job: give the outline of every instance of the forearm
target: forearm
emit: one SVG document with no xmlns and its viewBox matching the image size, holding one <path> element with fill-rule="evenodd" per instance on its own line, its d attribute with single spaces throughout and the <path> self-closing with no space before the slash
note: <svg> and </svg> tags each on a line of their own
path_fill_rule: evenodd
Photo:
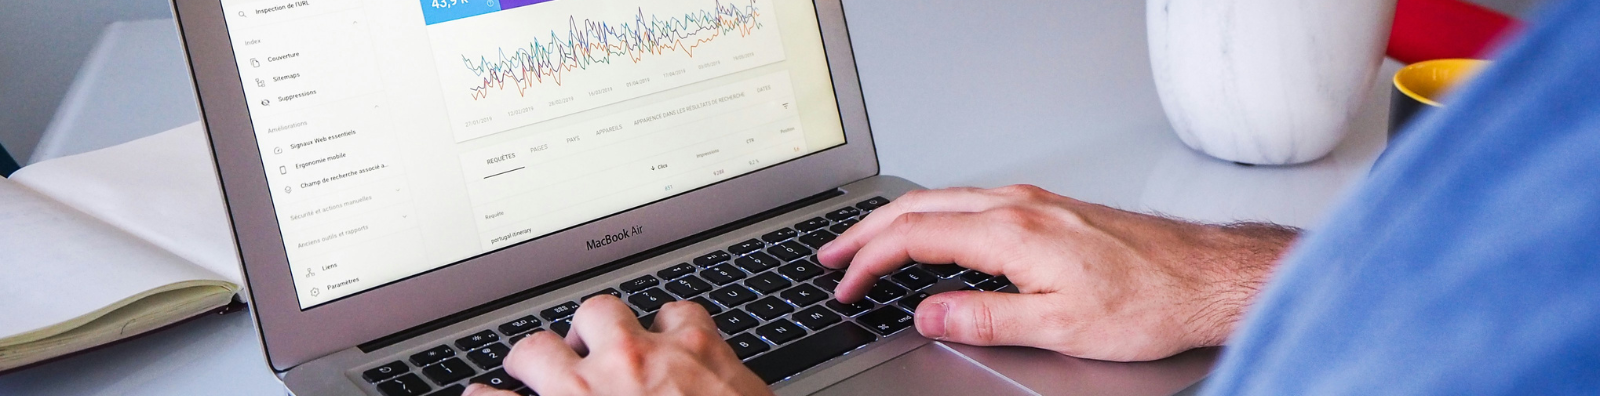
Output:
<svg viewBox="0 0 1600 396">
<path fill-rule="evenodd" d="M 1189 317 L 1184 320 L 1199 347 L 1223 345 L 1243 318 L 1244 314 L 1257 297 L 1290 247 L 1301 233 L 1301 229 L 1267 223 L 1234 223 L 1225 225 L 1204 225 L 1207 234 L 1204 252 L 1193 257 L 1197 261 L 1190 264 L 1204 269 L 1206 279 Z"/>
</svg>

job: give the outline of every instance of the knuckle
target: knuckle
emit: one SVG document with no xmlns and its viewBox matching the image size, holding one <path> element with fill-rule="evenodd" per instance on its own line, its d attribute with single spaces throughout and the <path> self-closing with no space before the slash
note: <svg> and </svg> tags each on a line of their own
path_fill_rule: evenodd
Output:
<svg viewBox="0 0 1600 396">
<path fill-rule="evenodd" d="M 985 344 L 991 344 L 997 342 L 997 327 L 992 309 L 988 304 L 980 301 L 974 301 L 971 305 L 970 323 L 972 335 L 975 341 Z"/>
<path fill-rule="evenodd" d="M 720 336 L 704 329 L 697 329 L 682 332 L 679 336 L 679 340 L 685 348 L 698 354 L 705 354 L 717 350 L 717 346 L 724 343 Z"/>
<path fill-rule="evenodd" d="M 1016 184 L 998 188 L 994 191 L 1003 195 L 1026 198 L 1039 198 L 1051 195 L 1049 192 L 1040 187 L 1029 184 Z"/>
</svg>

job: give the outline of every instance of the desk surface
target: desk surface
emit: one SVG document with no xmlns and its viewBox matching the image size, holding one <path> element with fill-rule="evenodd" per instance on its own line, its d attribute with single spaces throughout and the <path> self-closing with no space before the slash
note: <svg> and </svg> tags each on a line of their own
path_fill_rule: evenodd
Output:
<svg viewBox="0 0 1600 396">
<path fill-rule="evenodd" d="M 1184 148 L 1169 128 L 1153 86 L 1145 43 L 1143 1 L 1067 2 L 1040 0 L 994 3 L 943 0 L 935 1 L 848 1 L 847 10 L 883 171 L 933 187 L 968 185 L 988 187 L 1027 182 L 1087 201 L 1205 221 L 1263 220 L 1304 227 L 1315 225 L 1348 185 L 1363 176 L 1384 146 L 1387 89 L 1378 81 L 1352 135 L 1329 157 L 1307 165 L 1286 168 L 1244 167 L 1212 159 Z M 265 368 L 247 315 L 208 317 L 129 342 L 0 377 L 0 394 L 55 395 L 163 395 L 182 394 L 283 395 L 282 388 Z M 126 92 L 145 90 L 156 97 L 185 97 L 192 88 L 176 83 L 150 87 L 148 81 L 188 81 L 179 52 L 143 48 L 173 48 L 177 40 L 169 23 L 131 24 L 106 51 L 137 59 L 93 59 L 89 62 L 131 61 L 152 66 L 140 75 L 82 75 L 92 86 L 73 91 Z M 172 100 L 159 111 L 116 105 L 83 116 L 132 121 L 127 128 L 52 128 L 57 153 L 81 152 L 159 132 L 155 125 L 180 125 L 193 120 L 193 100 Z"/>
</svg>

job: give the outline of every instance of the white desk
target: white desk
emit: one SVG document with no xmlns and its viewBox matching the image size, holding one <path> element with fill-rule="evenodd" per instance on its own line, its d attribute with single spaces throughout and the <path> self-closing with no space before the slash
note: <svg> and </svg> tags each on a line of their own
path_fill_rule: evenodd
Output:
<svg viewBox="0 0 1600 396">
<path fill-rule="evenodd" d="M 847 10 L 884 174 L 903 176 L 931 187 L 1031 183 L 1089 201 L 1207 221 L 1264 220 L 1299 226 L 1313 226 L 1349 184 L 1364 175 L 1384 143 L 1387 89 L 1379 80 L 1354 134 L 1328 158 L 1308 165 L 1288 168 L 1249 168 L 1214 160 L 1186 149 L 1170 131 L 1150 79 L 1141 1 L 1018 1 L 1001 3 L 944 0 L 936 1 L 848 1 Z M 119 345 L 0 377 L 0 395 L 173 395 L 184 394 L 283 395 L 282 390 L 265 368 L 246 314 L 207 318 Z M 112 53 L 133 54 L 137 63 L 166 65 L 135 75 L 84 75 L 98 87 L 73 92 L 127 92 L 150 88 L 149 97 L 182 97 L 190 92 L 181 59 L 144 59 L 181 56 L 170 50 L 140 51 L 145 48 L 174 48 L 176 37 L 167 24 L 140 24 L 140 40 L 118 40 Z M 188 99 L 165 102 L 166 110 L 152 112 L 133 103 L 108 105 L 92 115 L 109 120 L 135 120 L 127 128 L 53 129 L 46 141 L 86 142 L 62 153 L 82 151 L 158 132 L 158 118 L 193 110 Z M 183 81 L 149 87 L 148 81 Z"/>
</svg>

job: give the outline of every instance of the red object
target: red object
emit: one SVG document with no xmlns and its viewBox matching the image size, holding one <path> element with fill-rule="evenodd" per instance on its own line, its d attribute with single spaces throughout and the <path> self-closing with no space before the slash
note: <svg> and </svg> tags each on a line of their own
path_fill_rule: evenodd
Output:
<svg viewBox="0 0 1600 396">
<path fill-rule="evenodd" d="M 1428 60 L 1454 58 L 1484 58 L 1502 38 L 1520 29 L 1522 25 L 1519 21 L 1490 9 L 1458 0 L 1398 0 L 1394 23 L 1387 49 L 1387 55 L 1404 63 L 1411 63 Z"/>
</svg>

